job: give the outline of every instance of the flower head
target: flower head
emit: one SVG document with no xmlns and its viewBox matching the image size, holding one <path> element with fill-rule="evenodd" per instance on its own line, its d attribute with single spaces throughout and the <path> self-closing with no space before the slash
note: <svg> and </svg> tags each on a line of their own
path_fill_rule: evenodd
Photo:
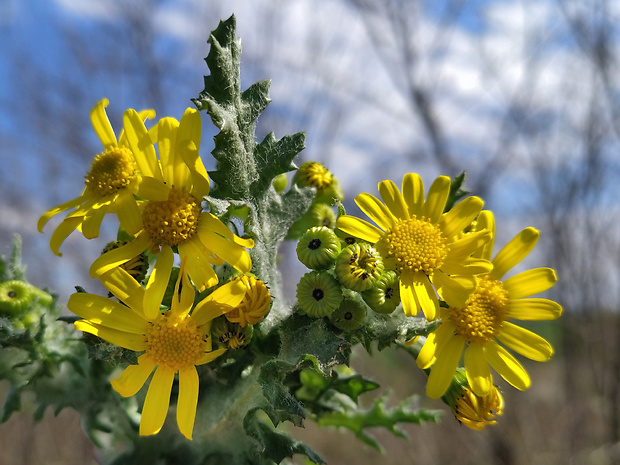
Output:
<svg viewBox="0 0 620 465">
<path fill-rule="evenodd" d="M 98 237 L 103 217 L 110 212 L 115 212 L 123 228 L 131 234 L 137 233 L 135 221 L 131 218 L 136 214 L 137 206 L 134 194 L 142 195 L 142 174 L 127 140 L 126 129 L 121 133 L 118 142 L 105 111 L 109 100 L 103 99 L 92 109 L 90 117 L 92 125 L 103 146 L 104 151 L 97 155 L 92 162 L 89 172 L 85 175 L 85 188 L 80 196 L 55 207 L 42 215 L 38 222 L 38 230 L 42 232 L 45 225 L 53 216 L 74 208 L 59 225 L 52 235 L 50 246 L 55 255 L 61 255 L 59 249 L 63 242 L 77 227 L 87 239 Z M 148 110 L 138 113 L 130 109 L 142 124 L 144 120 L 155 116 L 154 110 Z"/>
<path fill-rule="evenodd" d="M 438 312 L 438 300 L 435 290 L 451 305 L 462 305 L 475 287 L 475 275 L 488 272 L 491 267 L 488 261 L 480 257 L 473 257 L 472 253 L 491 238 L 491 232 L 484 230 L 464 235 L 460 234 L 480 212 L 483 202 L 477 197 L 467 197 L 444 214 L 450 190 L 450 179 L 445 176 L 438 177 L 431 186 L 425 200 L 423 184 L 420 175 L 409 173 L 403 177 L 402 193 L 392 181 L 381 181 L 378 187 L 383 202 L 368 193 L 359 194 L 355 200 L 360 209 L 374 221 L 377 226 L 350 215 L 339 216 L 337 227 L 341 231 L 374 244 L 384 258 L 385 268 L 394 270 L 400 275 L 399 288 L 405 314 L 413 317 L 422 309 L 428 321 L 435 319 Z"/>
<path fill-rule="evenodd" d="M 239 324 L 243 328 L 247 325 L 253 325 L 261 321 L 270 310 L 272 301 L 268 288 L 264 282 L 253 277 L 245 275 L 234 279 L 242 282 L 246 290 L 243 300 L 233 309 L 225 315 L 228 321 Z"/>
<path fill-rule="evenodd" d="M 173 264 L 173 247 L 177 247 L 181 259 L 186 261 L 188 274 L 200 292 L 218 283 L 218 278 L 211 265 L 219 265 L 225 261 L 243 274 L 251 270 L 251 259 L 244 247 L 251 248 L 254 244 L 252 239 L 243 239 L 234 234 L 212 213 L 202 212 L 201 199 L 209 193 L 210 187 L 206 170 L 198 154 L 201 135 L 200 114 L 195 110 L 187 108 L 180 122 L 173 118 L 163 118 L 149 133 L 135 111 L 128 111 L 125 115 L 125 125 L 127 129 L 129 143 L 143 172 L 148 173 L 152 181 L 143 188 L 142 197 L 146 199 L 134 218 L 136 234 L 132 241 L 125 245 L 102 255 L 93 263 L 90 270 L 91 276 L 98 277 L 110 270 L 132 259 L 147 249 L 159 255 L 152 271 L 163 278 L 155 281 L 154 300 L 160 301 Z M 159 161 L 152 141 L 157 141 L 159 152 Z"/>
<path fill-rule="evenodd" d="M 426 391 L 428 396 L 434 398 L 441 397 L 448 387 L 464 351 L 464 363 L 468 383 L 475 395 L 483 397 L 489 395 L 493 388 L 492 367 L 510 384 L 522 391 L 530 386 L 530 379 L 524 368 L 502 344 L 519 354 L 536 361 L 546 361 L 553 355 L 553 348 L 546 340 L 534 333 L 515 324 L 509 320 L 554 320 L 562 314 L 562 307 L 554 301 L 541 298 L 526 298 L 551 288 L 556 282 L 555 271 L 550 268 L 538 268 L 525 271 L 501 281 L 502 277 L 525 258 L 534 247 L 539 237 L 538 231 L 531 227 L 523 230 L 499 251 L 492 260 L 493 268 L 490 273 L 477 277 L 477 287 L 463 305 L 441 310 L 442 322 L 435 332 L 429 335 L 417 359 L 418 367 L 425 369 L 432 365 Z M 494 221 L 491 213 L 486 211 L 479 216 L 478 223 L 494 232 Z M 492 243 L 488 243 L 474 255 L 491 260 Z"/>
<path fill-rule="evenodd" d="M 462 369 L 458 369 L 455 374 L 449 389 L 442 398 L 450 407 L 457 420 L 469 428 L 479 431 L 483 430 L 487 426 L 496 424 L 495 416 L 499 416 L 503 414 L 504 400 L 502 394 L 496 386 L 492 386 L 491 390 L 487 395 L 481 396 L 477 395 L 469 388 L 466 377 Z"/>
<path fill-rule="evenodd" d="M 134 278 L 121 268 L 116 268 L 101 276 L 101 281 L 121 302 L 86 293 L 75 293 L 69 298 L 68 306 L 71 311 L 82 318 L 75 323 L 75 329 L 93 334 L 111 343 L 143 354 L 138 357 L 138 364 L 128 366 L 118 378 L 111 381 L 112 387 L 124 397 L 133 396 L 139 391 L 154 370 L 143 407 L 140 428 L 140 435 L 156 434 L 162 428 L 168 409 L 173 381 L 178 372 L 179 392 L 177 404 L 177 424 L 183 435 L 191 439 L 198 398 L 199 384 L 196 366 L 208 363 L 225 352 L 224 348 L 213 350 L 210 335 L 210 326 L 213 319 L 229 311 L 243 299 L 245 288 L 241 282 L 231 282 L 216 289 L 193 308 L 195 292 L 185 270 L 185 262 L 181 262 L 181 268 L 170 310 L 161 312 L 158 307 L 147 307 L 143 304 L 145 291 Z M 149 281 L 155 278 L 152 274 Z"/>
</svg>

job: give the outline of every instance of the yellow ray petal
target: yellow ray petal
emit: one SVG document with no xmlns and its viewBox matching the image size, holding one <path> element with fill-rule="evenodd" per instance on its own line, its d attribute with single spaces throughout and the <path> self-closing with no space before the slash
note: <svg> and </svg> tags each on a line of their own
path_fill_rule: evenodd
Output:
<svg viewBox="0 0 620 465">
<path fill-rule="evenodd" d="M 417 365 L 421 369 L 427 369 L 433 364 L 436 358 L 436 354 L 439 347 L 442 347 L 453 334 L 456 328 L 454 324 L 450 321 L 444 320 L 438 328 L 433 332 L 429 334 L 420 351 L 416 360 Z"/>
<path fill-rule="evenodd" d="M 54 231 L 50 240 L 50 249 L 58 256 L 63 256 L 59 251 L 60 247 L 64 241 L 74 230 L 80 226 L 83 220 L 83 217 L 69 217 L 64 219 Z"/>
<path fill-rule="evenodd" d="M 138 358 L 138 365 L 128 365 L 118 378 L 109 380 L 114 390 L 124 397 L 130 397 L 136 394 L 142 387 L 152 372 L 155 367 L 155 364 L 145 353 Z"/>
<path fill-rule="evenodd" d="M 466 349 L 464 357 L 464 363 L 468 382 L 470 387 L 475 394 L 479 396 L 485 396 L 489 394 L 493 387 L 493 380 L 489 365 L 484 355 L 483 346 L 472 342 Z"/>
<path fill-rule="evenodd" d="M 397 218 L 404 220 L 410 218 L 407 205 L 395 183 L 390 180 L 386 180 L 379 183 L 378 188 L 380 194 L 383 201 L 391 213 Z"/>
<path fill-rule="evenodd" d="M 174 254 L 171 247 L 166 245 L 161 248 L 152 271 L 145 288 L 143 306 L 146 318 L 151 321 L 155 320 L 160 313 L 160 306 L 169 281 L 174 261 Z"/>
<path fill-rule="evenodd" d="M 449 251 L 444 261 L 444 262 L 453 261 L 461 261 L 472 255 L 479 248 L 492 239 L 493 236 L 490 230 L 482 230 L 467 234 L 453 242 L 449 243 Z"/>
<path fill-rule="evenodd" d="M 399 290 L 404 312 L 406 316 L 414 317 L 419 313 L 420 305 L 416 297 L 416 294 L 414 288 L 414 272 L 410 270 L 406 270 L 402 272 L 399 281 Z"/>
<path fill-rule="evenodd" d="M 200 359 L 196 362 L 196 365 L 199 366 L 203 364 L 209 363 L 220 356 L 227 351 L 225 350 L 227 349 L 221 348 L 214 351 L 208 352 L 202 355 Z"/>
<path fill-rule="evenodd" d="M 460 335 L 452 335 L 442 345 L 437 348 L 436 356 L 436 360 L 431 369 L 426 388 L 426 394 L 433 399 L 438 399 L 446 392 L 452 380 L 455 373 L 462 354 L 466 339 Z"/>
<path fill-rule="evenodd" d="M 137 195 L 142 198 L 149 200 L 160 201 L 164 201 L 168 200 L 171 185 L 165 184 L 162 180 L 147 176 L 141 176 Z"/>
<path fill-rule="evenodd" d="M 172 300 L 171 311 L 176 317 L 183 317 L 188 314 L 192 307 L 195 299 L 195 290 L 191 283 L 187 273 L 187 260 L 182 260 L 179 276 L 175 284 L 174 295 Z M 180 293 L 179 288 L 181 288 Z"/>
<path fill-rule="evenodd" d="M 97 103 L 91 111 L 90 116 L 91 122 L 94 129 L 104 148 L 106 149 L 117 146 L 117 140 L 105 110 L 109 103 L 108 99 L 103 99 Z"/>
<path fill-rule="evenodd" d="M 422 214 L 424 199 L 424 188 L 422 178 L 416 173 L 408 173 L 403 177 L 402 186 L 402 192 L 403 198 L 408 208 L 408 218 L 415 216 L 419 218 Z"/>
<path fill-rule="evenodd" d="M 424 217 L 429 218 L 432 224 L 437 224 L 444 211 L 449 194 L 450 186 L 451 182 L 449 177 L 445 176 L 439 176 L 434 181 L 429 190 L 424 204 L 422 213 Z"/>
<path fill-rule="evenodd" d="M 187 108 L 182 117 L 178 131 L 175 148 L 177 155 L 177 160 L 178 168 L 175 172 L 175 182 L 181 183 L 180 185 L 184 185 L 188 184 L 190 173 L 192 167 L 185 163 L 183 157 L 183 147 L 194 146 L 197 153 L 200 146 L 201 132 L 201 120 L 199 112 L 191 108 Z"/>
<path fill-rule="evenodd" d="M 254 240 L 247 238 L 241 238 L 232 232 L 221 220 L 211 213 L 207 212 L 203 212 L 200 216 L 198 230 L 208 230 L 217 234 L 237 244 L 247 248 L 252 248 L 254 244 Z"/>
<path fill-rule="evenodd" d="M 38 231 L 42 233 L 44 227 L 47 223 L 53 216 L 82 204 L 86 199 L 87 195 L 83 194 L 81 196 L 69 201 L 59 205 L 53 208 L 42 215 L 38 221 L 37 226 Z"/>
<path fill-rule="evenodd" d="M 97 336 L 111 343 L 127 349 L 139 352 L 146 350 L 146 345 L 144 335 L 136 334 L 118 330 L 91 323 L 85 320 L 79 320 L 74 323 L 75 330 L 86 332 Z"/>
<path fill-rule="evenodd" d="M 526 321 L 543 321 L 554 320 L 561 316 L 563 310 L 562 309 L 561 305 L 556 302 L 542 298 L 532 298 L 528 299 L 524 299 L 510 300 L 509 305 L 508 318 Z"/>
<path fill-rule="evenodd" d="M 242 280 L 234 280 L 221 286 L 214 291 L 197 304 L 192 314 L 192 318 L 196 320 L 198 327 L 213 319 L 230 311 L 242 301 L 246 292 L 246 287 Z"/>
<path fill-rule="evenodd" d="M 89 320 L 91 323 L 126 332 L 138 334 L 144 334 L 148 328 L 148 324 L 144 318 L 140 318 L 137 314 L 123 305 L 105 297 L 86 293 L 75 293 L 70 296 L 67 306 L 74 313 L 82 318 Z"/>
<path fill-rule="evenodd" d="M 431 284 L 428 277 L 422 273 L 416 273 L 413 278 L 413 290 L 415 293 L 417 302 L 419 303 L 420 307 L 428 321 L 432 321 L 435 319 L 439 309 L 439 305 L 435 290 Z"/>
<path fill-rule="evenodd" d="M 495 371 L 507 381 L 511 385 L 520 390 L 525 390 L 530 386 L 531 382 L 529 376 L 521 364 L 505 349 L 495 342 L 485 344 L 484 349 L 485 357 Z"/>
<path fill-rule="evenodd" d="M 381 239 L 383 232 L 375 226 L 361 219 L 347 215 L 342 215 L 337 220 L 336 227 L 346 234 L 349 234 L 371 243 L 376 243 Z"/>
<path fill-rule="evenodd" d="M 192 187 L 191 194 L 200 199 L 209 194 L 210 189 L 210 185 L 207 172 L 201 159 L 196 144 L 190 141 L 187 141 L 178 147 L 180 155 L 190 171 L 192 176 Z"/>
<path fill-rule="evenodd" d="M 147 119 L 152 119 L 156 117 L 156 112 L 152 109 L 148 109 L 146 110 L 142 110 L 137 113 L 139 117 L 142 122 L 146 122 Z M 130 147 L 129 143 L 126 136 L 124 129 L 120 133 L 118 140 L 118 146 Z"/>
<path fill-rule="evenodd" d="M 514 300 L 534 295 L 545 291 L 552 287 L 557 280 L 554 270 L 550 268 L 537 268 L 525 271 L 509 278 L 503 282 L 504 289 L 509 292 L 509 300 Z"/>
<path fill-rule="evenodd" d="M 242 273 L 246 273 L 251 270 L 252 264 L 251 259 L 247 251 L 241 246 L 232 241 L 217 234 L 207 229 L 197 230 L 197 235 L 201 242 L 207 249 L 212 251 L 237 270 Z"/>
<path fill-rule="evenodd" d="M 144 403 L 140 424 L 139 433 L 143 436 L 157 434 L 161 429 L 163 425 L 168 411 L 172 385 L 174 380 L 175 372 L 158 365 L 151 380 Z"/>
<path fill-rule="evenodd" d="M 201 126 L 202 128 L 200 113 L 195 109 L 188 107 L 185 111 L 181 119 L 179 131 L 177 138 L 177 142 L 182 145 L 187 141 L 193 142 L 198 150 L 200 146 L 201 140 Z"/>
<path fill-rule="evenodd" d="M 119 222 L 123 228 L 129 235 L 133 236 L 139 232 L 143 227 L 140 209 L 139 208 L 133 195 L 128 189 L 120 189 L 116 200 L 114 209 L 117 215 Z"/>
<path fill-rule="evenodd" d="M 179 390 L 177 406 L 177 423 L 180 431 L 187 439 L 191 440 L 194 424 L 198 400 L 199 386 L 199 378 L 195 367 L 193 366 L 179 370 Z"/>
<path fill-rule="evenodd" d="M 502 325 L 501 331 L 496 336 L 498 340 L 511 349 L 520 354 L 532 360 L 541 362 L 550 360 L 554 352 L 550 343 L 540 336 L 532 332 L 514 324 L 506 321 Z"/>
<path fill-rule="evenodd" d="M 139 168 L 142 175 L 152 177 L 157 179 L 163 181 L 162 175 L 153 143 L 144 125 L 137 112 L 133 109 L 128 109 L 123 116 L 123 124 L 126 136 Z"/>
<path fill-rule="evenodd" d="M 441 216 L 438 224 L 444 236 L 450 238 L 459 234 L 467 227 L 470 226 L 475 217 L 480 213 L 484 203 L 480 198 L 473 196 L 465 199 L 453 206 L 448 212 Z"/>
<path fill-rule="evenodd" d="M 381 228 L 385 230 L 391 228 L 394 224 L 394 218 L 392 214 L 385 205 L 372 195 L 367 193 L 361 193 L 355 197 L 355 202 L 363 212 Z"/>
<path fill-rule="evenodd" d="M 157 137 L 158 150 L 164 182 L 169 185 L 184 186 L 186 183 L 178 183 L 175 178 L 175 172 L 177 168 L 177 164 L 183 160 L 177 160 L 175 148 L 177 131 L 179 124 L 177 120 L 171 117 L 164 117 L 158 122 Z"/>
<path fill-rule="evenodd" d="M 112 269 L 100 276 L 100 280 L 104 286 L 133 311 L 145 318 L 143 308 L 143 302 L 144 290 L 140 284 L 124 269 L 118 267 Z"/>
<path fill-rule="evenodd" d="M 450 275 L 469 275 L 488 274 L 492 269 L 492 264 L 487 259 L 468 257 L 466 259 L 459 261 L 449 260 L 442 264 L 441 271 Z"/>
<path fill-rule="evenodd" d="M 115 194 L 110 196 L 110 199 L 106 203 L 102 203 L 98 208 L 94 208 L 89 210 L 84 217 L 84 220 L 81 224 L 83 234 L 85 238 L 90 239 L 97 238 L 99 235 L 101 224 L 104 217 L 107 214 L 110 203 L 116 200 L 117 195 Z"/>
<path fill-rule="evenodd" d="M 442 299 L 447 302 L 450 307 L 464 307 L 467 300 L 476 287 L 476 281 L 474 276 L 468 276 L 464 275 L 458 276 L 449 276 L 438 270 L 432 274 L 431 279 Z"/>
<path fill-rule="evenodd" d="M 496 280 L 500 280 L 507 272 L 518 264 L 527 256 L 537 243 L 539 236 L 539 231 L 529 226 L 518 234 L 499 251 L 492 261 L 493 265 L 493 269 L 489 276 Z"/>
<path fill-rule="evenodd" d="M 198 291 L 201 292 L 208 288 L 218 284 L 219 278 L 213 269 L 209 264 L 209 253 L 199 240 L 192 238 L 178 245 L 178 249 L 181 260 L 185 260 L 187 271 Z"/>
<path fill-rule="evenodd" d="M 129 243 L 105 253 L 96 259 L 90 267 L 90 276 L 94 278 L 100 277 L 104 273 L 118 266 L 139 255 L 150 247 L 150 240 L 145 232 L 143 230 Z"/>
<path fill-rule="evenodd" d="M 479 215 L 476 224 L 476 230 L 489 230 L 492 234 L 491 239 L 473 253 L 472 256 L 476 258 L 482 258 L 490 261 L 492 256 L 493 247 L 494 241 L 495 227 L 494 216 L 492 212 L 487 210 L 483 210 Z"/>
</svg>

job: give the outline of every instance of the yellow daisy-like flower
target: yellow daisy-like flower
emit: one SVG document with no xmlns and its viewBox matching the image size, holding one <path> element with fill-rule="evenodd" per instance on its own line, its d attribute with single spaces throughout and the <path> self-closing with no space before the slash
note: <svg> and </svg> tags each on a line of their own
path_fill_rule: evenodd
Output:
<svg viewBox="0 0 620 465">
<path fill-rule="evenodd" d="M 180 122 L 173 118 L 163 118 L 149 133 L 136 112 L 128 111 L 125 115 L 125 125 L 129 144 L 142 168 L 142 172 L 155 179 L 159 184 L 152 183 L 153 190 L 144 189 L 143 196 L 148 201 L 141 203 L 141 214 L 136 215 L 135 220 L 138 224 L 136 236 L 127 244 L 102 255 L 90 266 L 91 277 L 99 277 L 108 271 L 132 259 L 147 249 L 159 255 L 152 272 L 160 277 L 153 281 L 157 291 L 152 293 L 154 301 L 160 302 L 173 265 L 174 255 L 172 248 L 176 246 L 182 261 L 186 261 L 188 274 L 200 292 L 218 283 L 218 278 L 211 265 L 226 262 L 243 274 L 251 270 L 251 259 L 244 247 L 251 248 L 254 244 L 253 239 L 243 239 L 234 234 L 214 215 L 208 212 L 202 212 L 201 201 L 209 192 L 210 187 L 206 170 L 198 154 L 201 135 L 201 122 L 199 112 L 188 107 Z M 158 162 L 153 141 L 157 141 L 159 156 Z"/>
<path fill-rule="evenodd" d="M 160 312 L 159 307 L 147 307 L 143 304 L 145 291 L 124 269 L 116 268 L 101 276 L 101 281 L 122 303 L 101 296 L 84 293 L 75 293 L 69 299 L 68 308 L 82 318 L 75 323 L 75 329 L 93 334 L 115 345 L 138 352 L 144 352 L 138 359 L 138 364 L 128 366 L 117 379 L 111 380 L 112 387 L 124 397 L 133 396 L 139 391 L 154 370 L 143 406 L 140 424 L 140 435 L 150 435 L 158 433 L 163 425 L 167 414 L 173 381 L 178 372 L 179 390 L 177 405 L 177 423 L 182 434 L 191 440 L 198 398 L 199 382 L 196 366 L 208 363 L 224 353 L 225 349 L 212 350 L 212 342 L 209 336 L 211 321 L 239 304 L 245 294 L 245 288 L 242 283 L 232 282 L 218 288 L 197 304 L 192 312 L 195 293 L 185 271 L 183 261 L 170 310 Z"/>
<path fill-rule="evenodd" d="M 509 383 L 518 389 L 525 390 L 530 386 L 530 379 L 525 369 L 502 344 L 519 354 L 536 361 L 547 361 L 553 354 L 553 347 L 540 336 L 509 321 L 513 319 L 527 321 L 558 319 L 562 312 L 562 307 L 554 301 L 542 298 L 526 298 L 551 288 L 557 280 L 554 270 L 550 268 L 538 268 L 525 271 L 501 281 L 502 277 L 525 258 L 534 247 L 539 237 L 538 231 L 531 227 L 523 230 L 501 249 L 492 260 L 493 268 L 489 274 L 477 278 L 478 282 L 476 289 L 464 305 L 441 310 L 442 323 L 426 340 L 417 358 L 417 365 L 424 370 L 432 366 L 425 393 L 432 398 L 440 398 L 448 387 L 464 351 L 464 363 L 468 384 L 477 396 L 486 396 L 494 389 L 490 366 Z M 478 220 L 478 226 L 494 231 L 494 221 L 492 213 L 484 210 Z M 491 241 L 474 254 L 482 258 L 491 259 L 493 245 Z"/>
<path fill-rule="evenodd" d="M 253 325 L 263 320 L 264 316 L 268 313 L 271 307 L 271 296 L 267 287 L 264 282 L 251 276 L 241 276 L 233 280 L 242 282 L 244 284 L 246 291 L 244 298 L 237 307 L 229 312 L 225 315 L 228 321 L 239 324 L 242 329 L 246 324 Z"/>
<path fill-rule="evenodd" d="M 378 187 L 383 203 L 371 194 L 363 193 L 357 196 L 355 200 L 360 209 L 376 223 L 378 227 L 356 217 L 344 215 L 337 219 L 337 228 L 341 231 L 374 244 L 384 258 L 385 268 L 399 272 L 399 288 L 404 311 L 407 316 L 416 316 L 421 308 L 428 320 L 434 320 L 438 312 L 438 300 L 435 290 L 451 305 L 463 305 L 475 287 L 475 275 L 490 272 L 491 266 L 487 259 L 472 256 L 473 252 L 491 239 L 491 231 L 483 230 L 465 235 L 461 233 L 481 211 L 483 203 L 479 197 L 468 197 L 457 204 L 448 212 L 444 212 L 450 189 L 450 179 L 444 175 L 436 178 L 429 190 L 425 201 L 423 182 L 419 175 L 411 173 L 404 175 L 402 183 L 402 194 L 394 183 L 388 180 L 380 182 Z"/>
<path fill-rule="evenodd" d="M 39 232 L 43 232 L 43 228 L 50 219 L 56 215 L 74 208 L 76 209 L 69 213 L 52 234 L 50 247 L 56 255 L 61 256 L 59 249 L 63 242 L 75 229 L 79 229 L 87 239 L 98 237 L 102 220 L 106 213 L 116 213 L 121 224 L 128 233 L 134 234 L 138 231 L 134 218 L 140 214 L 133 194 L 142 195 L 142 189 L 148 182 L 143 183 L 133 152 L 130 148 L 124 130 L 117 140 L 104 108 L 109 104 L 108 99 L 103 99 L 95 105 L 90 114 L 91 123 L 105 150 L 95 157 L 91 164 L 90 170 L 85 177 L 85 189 L 79 197 L 59 205 L 48 211 L 40 217 L 37 225 Z M 133 110 L 127 110 L 133 112 L 141 122 L 148 118 L 152 118 L 156 115 L 152 109 L 137 113 Z"/>
</svg>

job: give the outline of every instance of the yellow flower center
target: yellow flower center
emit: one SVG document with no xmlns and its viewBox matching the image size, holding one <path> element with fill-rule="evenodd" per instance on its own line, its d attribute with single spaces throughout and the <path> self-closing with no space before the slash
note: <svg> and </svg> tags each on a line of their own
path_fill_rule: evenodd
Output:
<svg viewBox="0 0 620 465">
<path fill-rule="evenodd" d="M 332 182 L 332 175 L 327 168 L 320 163 L 312 162 L 300 168 L 300 181 L 302 186 L 312 186 L 318 189 L 322 189 L 330 186 Z"/>
<path fill-rule="evenodd" d="M 112 147 L 95 157 L 91 164 L 90 170 L 85 177 L 85 183 L 88 190 L 94 194 L 102 197 L 115 193 L 120 189 L 127 186 L 131 181 L 134 175 L 136 167 L 135 161 L 132 152 L 128 149 L 124 147 Z"/>
<path fill-rule="evenodd" d="M 143 211 L 142 216 L 144 228 L 153 242 L 158 245 L 166 245 L 173 246 L 183 242 L 191 237 L 196 231 L 201 210 L 199 202 L 188 192 L 184 188 L 171 187 L 168 200 L 164 201 L 149 201 Z"/>
<path fill-rule="evenodd" d="M 417 272 L 422 271 L 428 275 L 433 273 L 435 269 L 440 268 L 448 252 L 446 245 L 446 240 L 438 226 L 431 224 L 429 219 L 422 218 L 418 219 L 415 216 L 407 220 L 398 221 L 386 234 L 384 238 L 387 245 L 388 256 L 393 256 L 396 260 L 396 268 L 401 272 L 407 269 Z"/>
<path fill-rule="evenodd" d="M 456 332 L 472 342 L 482 343 L 491 341 L 498 332 L 506 318 L 508 307 L 508 293 L 503 287 L 502 283 L 485 276 L 479 280 L 475 291 L 471 294 L 463 308 L 450 308 L 450 319 L 456 323 Z"/>
<path fill-rule="evenodd" d="M 158 364 L 175 371 L 192 366 L 197 364 L 200 358 L 207 350 L 207 344 L 205 336 L 199 331 L 194 320 L 190 317 L 173 317 L 169 315 L 163 315 L 154 322 L 146 334 L 146 353 Z"/>
</svg>

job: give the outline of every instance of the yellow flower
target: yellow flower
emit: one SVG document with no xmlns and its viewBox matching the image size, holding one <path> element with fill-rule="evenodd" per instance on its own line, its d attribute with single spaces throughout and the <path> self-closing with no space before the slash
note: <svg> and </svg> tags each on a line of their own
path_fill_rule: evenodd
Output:
<svg viewBox="0 0 620 465">
<path fill-rule="evenodd" d="M 157 302 L 161 301 L 173 265 L 174 255 L 172 248 L 176 246 L 181 259 L 187 261 L 187 271 L 194 284 L 200 292 L 218 283 L 218 278 L 211 265 L 226 262 L 242 273 L 250 272 L 251 260 L 245 247 L 251 248 L 254 244 L 253 239 L 243 239 L 234 234 L 214 215 L 208 212 L 202 212 L 201 199 L 209 193 L 210 188 L 206 170 L 198 154 L 201 135 L 201 122 L 199 112 L 188 107 L 179 123 L 175 118 L 163 118 L 149 133 L 135 111 L 128 111 L 125 115 L 125 125 L 129 144 L 142 167 L 142 172 L 157 181 L 150 185 L 152 189 L 143 189 L 142 196 L 148 201 L 141 203 L 141 212 L 134 217 L 137 234 L 128 244 L 101 255 L 90 267 L 91 277 L 99 277 L 108 271 L 132 259 L 147 249 L 158 256 L 152 272 L 160 277 L 153 281 L 158 291 L 152 294 Z M 153 140 L 158 142 L 159 162 L 156 155 Z"/>
<path fill-rule="evenodd" d="M 532 332 L 512 323 L 511 319 L 528 321 L 556 319 L 562 314 L 562 307 L 554 301 L 541 298 L 526 298 L 551 288 L 557 280 L 554 270 L 550 268 L 538 268 L 525 271 L 504 280 L 500 281 L 505 274 L 523 260 L 534 247 L 539 237 L 538 231 L 531 227 L 523 230 L 501 249 L 492 260 L 493 270 L 488 274 L 477 278 L 478 282 L 476 289 L 464 305 L 441 310 L 442 323 L 426 340 L 417 358 L 417 365 L 423 369 L 432 368 L 427 385 L 426 394 L 432 398 L 440 398 L 448 387 L 464 351 L 464 363 L 468 384 L 477 396 L 487 396 L 493 390 L 493 379 L 489 365 L 509 383 L 522 391 L 530 386 L 530 378 L 522 365 L 500 343 L 519 354 L 536 361 L 547 361 L 553 355 L 553 348 L 546 340 Z M 494 220 L 491 212 L 483 211 L 478 220 L 478 226 L 494 231 Z M 491 259 L 493 245 L 491 241 L 474 254 L 481 258 Z"/>
<path fill-rule="evenodd" d="M 90 117 L 93 127 L 105 150 L 95 157 L 85 178 L 85 189 L 79 197 L 55 207 L 42 215 L 38 222 L 38 231 L 42 232 L 45 225 L 51 218 L 58 214 L 74 208 L 59 225 L 51 236 L 50 247 L 55 254 L 60 256 L 59 248 L 67 237 L 76 229 L 80 230 L 87 239 L 98 237 L 102 220 L 106 213 L 116 213 L 121 224 L 127 232 L 134 235 L 137 231 L 134 217 L 139 214 L 134 194 L 142 195 L 143 184 L 138 166 L 128 143 L 125 131 L 121 132 L 118 142 L 105 111 L 109 100 L 103 99 L 92 109 Z M 137 113 L 133 110 L 127 110 L 133 112 L 141 122 L 147 118 L 152 118 L 156 115 L 152 109 Z"/>
<path fill-rule="evenodd" d="M 495 417 L 503 414 L 504 400 L 502 394 L 496 386 L 492 386 L 491 392 L 484 396 L 478 396 L 470 389 L 463 369 L 459 368 L 456 372 L 449 388 L 442 398 L 442 399 L 451 409 L 457 420 L 469 428 L 479 431 L 483 430 L 487 426 L 496 424 Z"/>
<path fill-rule="evenodd" d="M 185 262 L 182 262 L 170 311 L 160 312 L 159 306 L 146 307 L 143 303 L 145 291 L 124 269 L 116 268 L 101 276 L 101 281 L 122 303 L 101 296 L 84 293 L 76 293 L 71 296 L 68 303 L 69 309 L 82 318 L 75 323 L 75 329 L 93 334 L 115 345 L 138 352 L 144 352 L 138 359 L 138 364 L 128 366 L 117 379 L 111 380 L 112 387 L 125 398 L 135 395 L 142 387 L 151 373 L 155 370 L 145 398 L 140 425 L 140 435 L 155 435 L 163 425 L 167 414 L 173 381 L 178 372 L 179 388 L 177 407 L 177 423 L 182 434 L 191 440 L 198 398 L 199 382 L 196 366 L 208 363 L 224 353 L 225 349 L 212 350 L 212 342 L 209 336 L 211 321 L 240 303 L 245 294 L 245 286 L 239 282 L 232 282 L 218 288 L 197 304 L 192 312 L 195 293 L 185 271 Z"/>
<path fill-rule="evenodd" d="M 402 194 L 392 181 L 381 181 L 378 187 L 383 203 L 369 193 L 359 194 L 355 200 L 360 209 L 374 221 L 379 227 L 352 216 L 344 215 L 337 220 L 337 228 L 343 232 L 374 244 L 384 258 L 385 268 L 399 272 L 399 289 L 404 311 L 407 316 L 416 316 L 421 308 L 429 321 L 435 319 L 438 312 L 438 300 L 435 289 L 443 299 L 451 305 L 463 305 L 475 287 L 475 275 L 488 272 L 492 266 L 486 259 L 471 256 L 474 251 L 491 239 L 491 232 L 483 230 L 465 235 L 461 233 L 481 211 L 483 203 L 479 197 L 468 197 L 457 204 L 448 212 L 444 212 L 450 189 L 450 179 L 444 175 L 436 178 L 429 190 L 425 201 L 423 182 L 419 175 L 410 172 L 403 177 Z"/>
<path fill-rule="evenodd" d="M 271 307 L 271 296 L 265 283 L 251 276 L 240 276 L 232 281 L 239 281 L 244 284 L 246 291 L 243 299 L 237 307 L 226 314 L 226 319 L 231 322 L 239 324 L 242 329 L 247 325 L 253 325 L 263 320 L 264 316 L 268 313 Z"/>
</svg>

